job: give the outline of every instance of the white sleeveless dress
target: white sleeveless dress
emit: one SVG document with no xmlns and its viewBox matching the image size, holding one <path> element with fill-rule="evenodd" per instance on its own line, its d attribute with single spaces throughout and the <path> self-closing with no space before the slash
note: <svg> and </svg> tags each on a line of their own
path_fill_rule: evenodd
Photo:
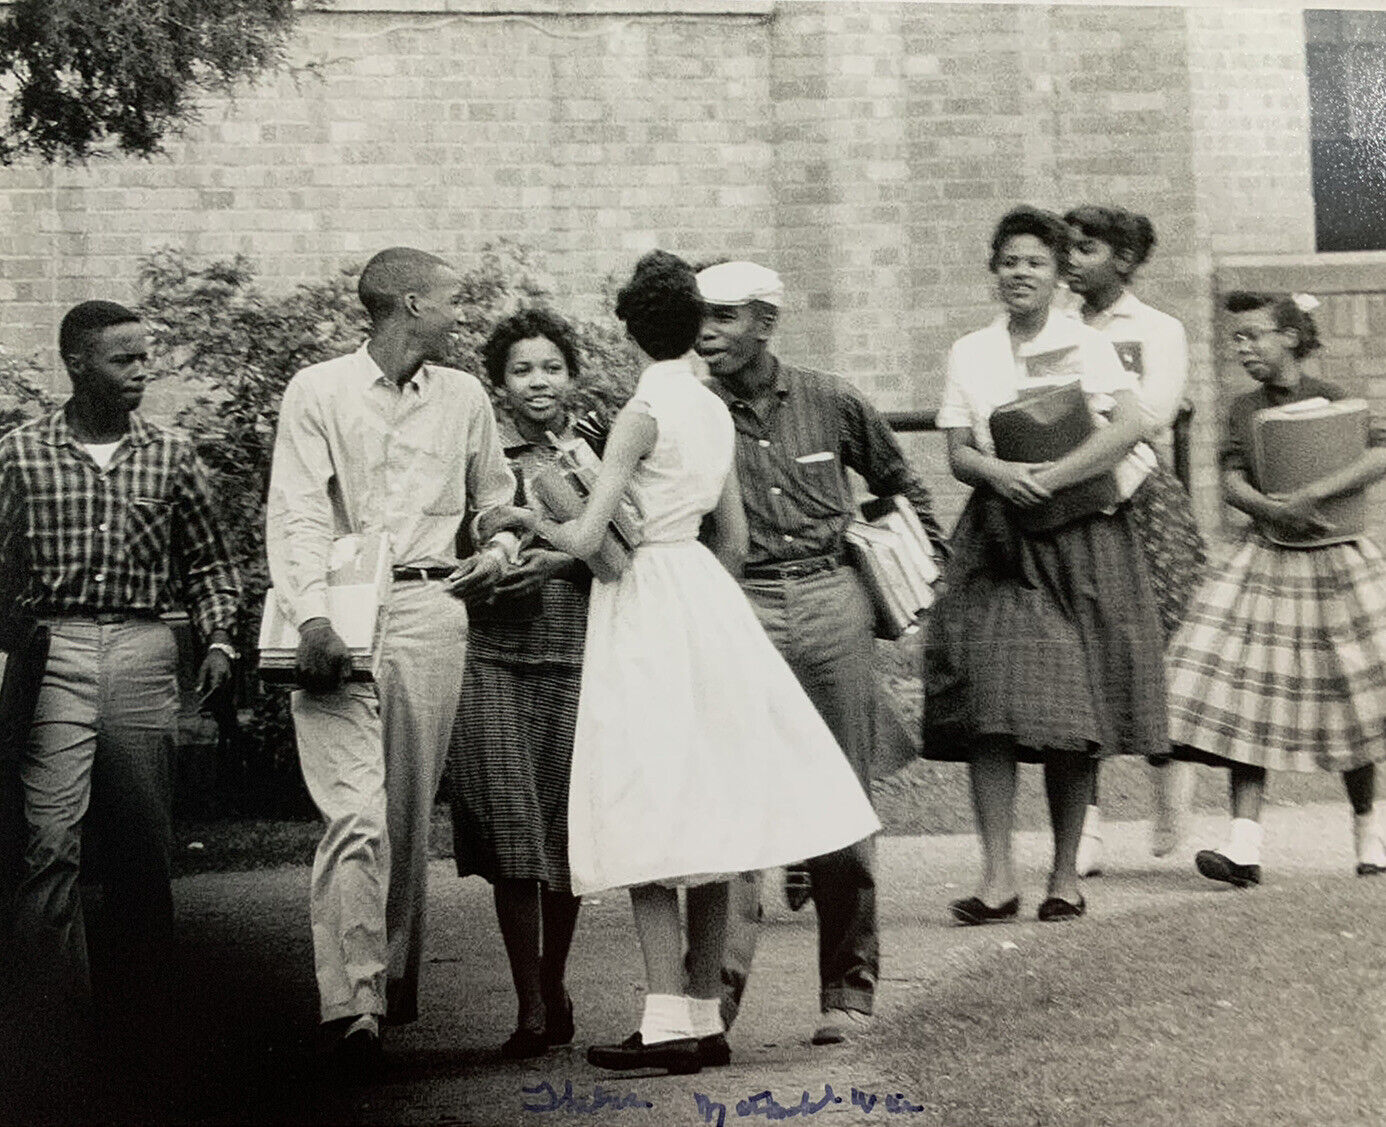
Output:
<svg viewBox="0 0 1386 1127">
<path fill-rule="evenodd" d="M 734 460 L 734 427 L 724 402 L 698 382 L 687 360 L 657 362 L 643 372 L 631 404 L 647 411 L 659 427 L 654 447 L 637 469 L 631 488 L 643 507 L 645 540 L 618 581 L 593 582 L 569 798 L 569 854 L 573 891 L 586 893 L 647 883 L 691 885 L 835 851 L 879 831 L 879 820 L 830 731 L 762 629 L 740 588 L 697 537 L 702 517 L 715 507 Z"/>
</svg>

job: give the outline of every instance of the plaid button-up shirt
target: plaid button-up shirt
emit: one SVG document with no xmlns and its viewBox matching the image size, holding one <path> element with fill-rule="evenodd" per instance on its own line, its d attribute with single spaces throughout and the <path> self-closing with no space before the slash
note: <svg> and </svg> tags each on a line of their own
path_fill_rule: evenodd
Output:
<svg viewBox="0 0 1386 1127">
<path fill-rule="evenodd" d="M 74 436 L 63 408 L 0 437 L 0 606 L 16 604 L 37 614 L 168 611 L 181 595 L 202 634 L 233 627 L 240 591 L 239 579 L 213 509 L 208 481 L 190 442 L 132 413 L 128 432 L 103 471 Z"/>
</svg>

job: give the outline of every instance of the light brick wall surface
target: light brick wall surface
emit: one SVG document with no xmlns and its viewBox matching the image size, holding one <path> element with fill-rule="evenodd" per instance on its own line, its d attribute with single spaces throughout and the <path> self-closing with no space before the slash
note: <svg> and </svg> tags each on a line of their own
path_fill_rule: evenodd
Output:
<svg viewBox="0 0 1386 1127">
<path fill-rule="evenodd" d="M 1137 284 L 1143 298 L 1183 319 L 1193 344 L 1199 512 L 1207 519 L 1219 513 L 1211 460 L 1218 407 L 1212 357 L 1213 255 L 1312 250 L 1302 13 L 1284 8 L 914 3 L 735 0 L 339 0 L 330 10 L 303 15 L 293 56 L 314 71 L 275 77 L 229 102 L 209 100 L 201 123 L 155 162 L 99 161 L 84 169 L 0 168 L 0 342 L 13 351 L 50 347 L 63 308 L 87 296 L 135 297 L 138 256 L 167 243 L 200 257 L 248 254 L 271 291 L 325 276 L 395 242 L 422 244 L 468 266 L 498 237 L 529 245 L 548 270 L 559 306 L 586 317 L 605 311 L 604 287 L 646 248 L 662 245 L 691 257 L 755 257 L 782 270 L 790 293 L 776 345 L 786 358 L 843 372 L 887 409 L 936 406 L 948 344 L 993 316 L 986 242 L 996 218 L 1014 203 L 1118 202 L 1151 215 L 1161 242 Z M 948 476 L 937 435 L 907 439 L 950 517 L 964 493 Z"/>
</svg>

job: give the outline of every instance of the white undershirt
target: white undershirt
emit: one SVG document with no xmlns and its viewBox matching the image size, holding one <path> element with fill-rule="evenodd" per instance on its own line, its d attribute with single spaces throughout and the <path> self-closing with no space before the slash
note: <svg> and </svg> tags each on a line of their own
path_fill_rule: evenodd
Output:
<svg viewBox="0 0 1386 1127">
<path fill-rule="evenodd" d="M 99 444 L 83 444 L 84 448 L 103 471 L 107 468 L 121 440 L 117 439 L 115 442 Z"/>
</svg>

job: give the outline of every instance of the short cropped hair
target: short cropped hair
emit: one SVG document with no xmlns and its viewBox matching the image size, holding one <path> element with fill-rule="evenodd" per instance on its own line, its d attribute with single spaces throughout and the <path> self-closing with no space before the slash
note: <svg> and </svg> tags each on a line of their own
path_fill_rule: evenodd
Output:
<svg viewBox="0 0 1386 1127">
<path fill-rule="evenodd" d="M 674 359 L 688 353 L 696 340 L 702 324 L 703 306 L 694 271 L 686 261 L 666 251 L 654 250 L 643 256 L 637 263 L 632 278 L 619 290 L 615 311 L 636 343 L 655 360 Z"/>
<path fill-rule="evenodd" d="M 1082 231 L 1085 236 L 1105 243 L 1129 262 L 1133 271 L 1147 260 L 1157 241 L 1153 225 L 1147 216 L 1118 207 L 1086 205 L 1071 209 L 1064 215 L 1064 222 Z"/>
<path fill-rule="evenodd" d="M 1308 312 L 1300 308 L 1289 294 L 1271 294 L 1243 291 L 1235 291 L 1228 294 L 1224 300 L 1224 309 L 1234 314 L 1262 309 L 1269 309 L 1278 329 L 1294 329 L 1298 335 L 1298 342 L 1291 351 L 1295 359 L 1302 359 L 1321 347 L 1316 323 Z"/>
<path fill-rule="evenodd" d="M 84 355 L 89 347 L 94 336 L 109 327 L 131 323 L 138 323 L 142 320 L 135 312 L 118 303 L 100 300 L 82 302 L 70 309 L 63 318 L 59 330 L 59 352 L 65 358 Z"/>
<path fill-rule="evenodd" d="M 559 315 L 543 307 L 528 307 L 515 312 L 495 325 L 481 349 L 482 358 L 488 378 L 498 387 L 503 385 L 510 349 L 518 342 L 542 337 L 554 344 L 562 354 L 571 378 L 578 380 L 580 368 L 576 335 L 571 325 Z"/>
<path fill-rule="evenodd" d="M 392 247 L 378 252 L 368 261 L 358 281 L 358 295 L 373 324 L 378 324 L 396 312 L 405 295 L 423 291 L 432 284 L 434 271 L 448 264 L 436 255 L 409 247 Z"/>
<path fill-rule="evenodd" d="M 1068 227 L 1060 217 L 1052 212 L 1026 205 L 1022 205 L 1006 213 L 998 223 L 992 235 L 989 268 L 993 273 L 997 270 L 1001 249 L 1008 240 L 1016 236 L 1031 235 L 1048 247 L 1055 257 L 1057 267 L 1061 272 L 1067 267 L 1069 240 Z"/>
</svg>

